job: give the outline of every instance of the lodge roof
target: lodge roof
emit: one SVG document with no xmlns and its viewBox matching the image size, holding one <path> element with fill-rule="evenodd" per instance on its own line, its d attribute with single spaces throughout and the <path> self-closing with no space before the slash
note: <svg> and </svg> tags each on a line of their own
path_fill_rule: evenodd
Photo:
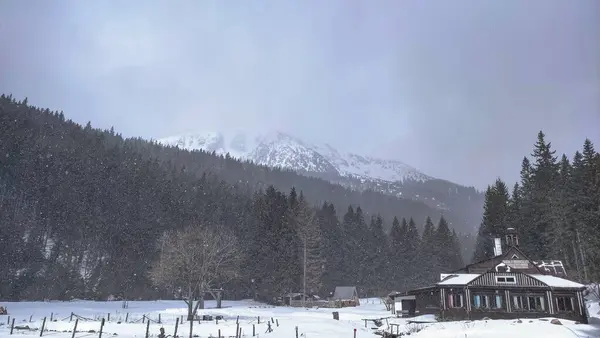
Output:
<svg viewBox="0 0 600 338">
<path fill-rule="evenodd" d="M 585 288 L 584 285 L 562 278 L 550 275 L 536 274 L 529 274 L 518 272 L 520 274 L 531 277 L 540 282 L 544 285 L 551 288 L 558 288 L 581 289 Z M 435 284 L 438 286 L 468 286 L 479 277 L 489 273 L 495 274 L 492 272 L 488 272 L 483 274 L 453 274 L 446 277 L 441 281 Z"/>
</svg>

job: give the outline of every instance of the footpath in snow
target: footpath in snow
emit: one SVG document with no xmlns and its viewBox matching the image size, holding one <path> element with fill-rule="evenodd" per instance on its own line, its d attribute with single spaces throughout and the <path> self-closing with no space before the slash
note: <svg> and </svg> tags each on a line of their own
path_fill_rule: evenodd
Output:
<svg viewBox="0 0 600 338">
<path fill-rule="evenodd" d="M 589 326 L 560 319 L 563 325 L 550 324 L 550 317 L 546 320 L 533 319 L 511 320 L 468 321 L 418 324 L 409 324 L 406 319 L 392 318 L 379 299 L 362 299 L 360 307 L 336 309 L 311 309 L 269 306 L 251 301 L 223 301 L 223 309 L 216 309 L 213 302 L 206 302 L 208 309 L 199 311 L 200 315 L 223 316 L 220 321 L 203 321 L 194 323 L 194 336 L 201 338 L 217 337 L 220 331 L 221 337 L 235 337 L 238 325 L 244 337 L 255 337 L 284 338 L 295 338 L 297 329 L 299 338 L 328 337 L 353 337 L 356 328 L 356 338 L 376 337 L 374 321 L 367 321 L 367 328 L 363 319 L 382 319 L 379 330 L 411 332 L 411 336 L 422 338 L 442 338 L 446 337 L 477 338 L 589 337 L 600 337 L 600 307 L 597 300 L 588 304 L 591 317 Z M 186 308 L 183 301 L 165 301 L 129 302 L 128 309 L 122 309 L 120 301 L 110 302 L 75 301 L 71 302 L 2 302 L 9 310 L 9 316 L 0 316 L 0 337 L 35 337 L 39 337 L 44 318 L 46 318 L 45 328 L 41 337 L 70 338 L 77 318 L 77 338 L 98 338 L 102 317 L 105 321 L 102 337 L 145 337 L 147 328 L 151 337 L 157 337 L 161 328 L 165 328 L 165 335 L 173 335 L 177 319 L 185 318 Z M 189 323 L 185 321 L 179 325 L 177 336 L 189 337 Z M 11 319 L 15 319 L 15 329 L 10 336 Z M 332 311 L 339 311 L 339 321 L 333 319 Z M 266 332 L 270 320 L 272 332 Z"/>
</svg>

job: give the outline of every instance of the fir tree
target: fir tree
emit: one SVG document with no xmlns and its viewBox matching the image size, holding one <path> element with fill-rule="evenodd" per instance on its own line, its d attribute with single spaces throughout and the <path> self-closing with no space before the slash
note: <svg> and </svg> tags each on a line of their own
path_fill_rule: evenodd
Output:
<svg viewBox="0 0 600 338">
<path fill-rule="evenodd" d="M 555 221 L 551 218 L 550 201 L 554 193 L 554 189 L 558 174 L 558 167 L 554 149 L 552 150 L 550 142 L 546 143 L 544 133 L 540 131 L 534 149 L 532 156 L 535 162 L 532 168 L 531 175 L 532 188 L 531 193 L 532 210 L 531 208 L 532 221 L 531 226 L 534 231 L 530 236 L 529 240 L 533 245 L 530 249 L 529 255 L 533 258 L 539 259 L 548 256 L 552 234 L 552 229 L 556 227 L 552 223 Z"/>
<path fill-rule="evenodd" d="M 414 220 L 410 217 L 408 224 L 405 240 L 405 260 L 406 262 L 405 277 L 406 275 L 404 289 L 399 291 L 406 291 L 412 288 L 427 285 L 427 281 L 423 280 L 423 267 L 425 263 L 424 257 L 421 257 L 419 252 L 422 247 L 419 234 Z"/>
<path fill-rule="evenodd" d="M 437 252 L 438 254 L 436 230 L 434 225 L 430 217 L 427 217 L 425 223 L 420 244 L 420 258 L 423 262 L 422 279 L 428 283 L 435 282 L 437 273 L 440 269 Z"/>
<path fill-rule="evenodd" d="M 505 183 L 498 178 L 493 186 L 489 186 L 487 190 L 486 189 L 483 219 L 478 232 L 475 252 L 472 261 L 477 262 L 494 256 L 494 238 L 504 238 L 508 220 L 509 202 L 508 192 Z"/>
</svg>

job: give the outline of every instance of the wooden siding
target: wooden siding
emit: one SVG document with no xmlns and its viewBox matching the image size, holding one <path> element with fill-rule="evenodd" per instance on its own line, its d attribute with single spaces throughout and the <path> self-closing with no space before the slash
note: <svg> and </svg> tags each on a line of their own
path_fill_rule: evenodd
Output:
<svg viewBox="0 0 600 338">
<path fill-rule="evenodd" d="M 489 272 L 482 275 L 471 282 L 468 286 L 486 286 L 503 288 L 520 287 L 548 287 L 540 281 L 522 273 L 503 273 Z M 516 283 L 496 283 L 496 276 L 510 276 L 515 277 Z"/>
</svg>

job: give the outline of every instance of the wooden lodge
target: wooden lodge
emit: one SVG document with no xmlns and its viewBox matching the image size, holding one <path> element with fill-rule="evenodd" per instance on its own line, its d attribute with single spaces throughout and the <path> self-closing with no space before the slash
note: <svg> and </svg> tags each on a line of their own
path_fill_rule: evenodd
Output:
<svg viewBox="0 0 600 338">
<path fill-rule="evenodd" d="M 587 323 L 588 314 L 583 295 L 584 285 L 566 279 L 566 271 L 556 266 L 563 266 L 555 261 L 549 269 L 547 263 L 532 262 L 518 247 L 518 239 L 513 229 L 509 229 L 506 253 L 501 253 L 499 240 L 496 239 L 496 255 L 492 258 L 472 264 L 450 274 L 442 274 L 439 282 L 431 286 L 389 295 L 393 300 L 392 313 L 404 317 L 412 317 L 427 314 L 436 314 L 439 320 L 474 320 L 486 318 L 501 319 L 555 317 Z"/>
</svg>

